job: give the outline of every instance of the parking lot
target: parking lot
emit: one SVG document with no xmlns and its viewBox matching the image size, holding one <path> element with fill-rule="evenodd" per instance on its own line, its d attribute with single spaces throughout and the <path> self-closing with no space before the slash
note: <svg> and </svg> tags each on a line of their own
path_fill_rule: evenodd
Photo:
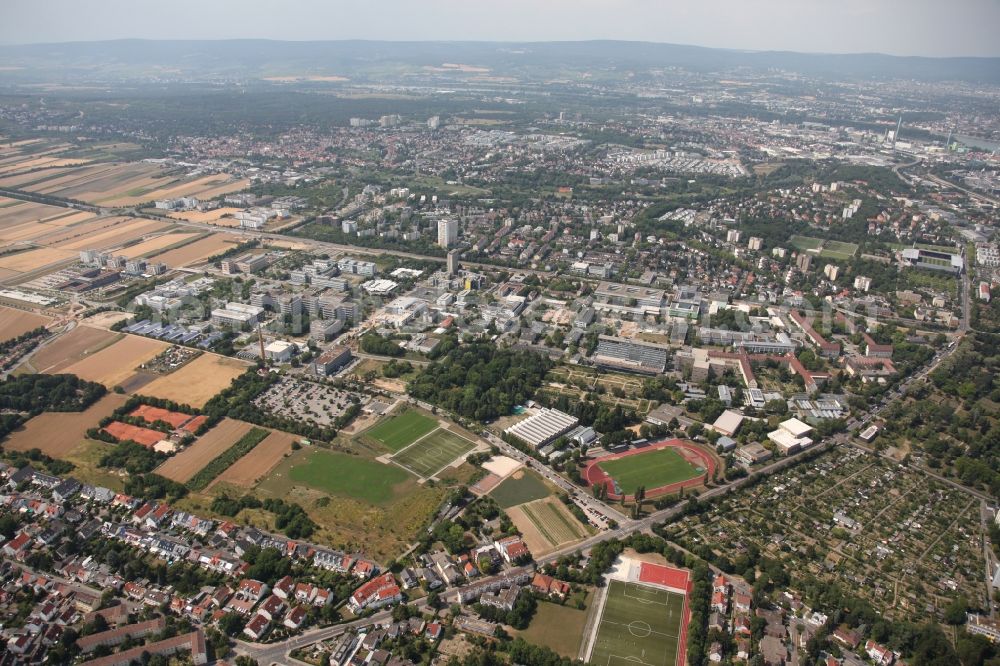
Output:
<svg viewBox="0 0 1000 666">
<path fill-rule="evenodd" d="M 360 396 L 328 386 L 291 378 L 284 378 L 254 400 L 254 404 L 262 410 L 281 417 L 300 420 L 323 427 L 331 426 L 338 417 L 343 414 L 352 403 L 361 401 Z"/>
</svg>

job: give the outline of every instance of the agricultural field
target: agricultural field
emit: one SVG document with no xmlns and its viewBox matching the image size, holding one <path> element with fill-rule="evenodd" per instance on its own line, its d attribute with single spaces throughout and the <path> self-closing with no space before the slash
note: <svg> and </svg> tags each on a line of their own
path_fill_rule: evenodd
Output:
<svg viewBox="0 0 1000 666">
<path fill-rule="evenodd" d="M 48 168 L 39 171 L 0 178 L 0 186 L 21 188 L 28 191 L 113 207 L 135 206 L 159 199 L 192 196 L 208 199 L 246 188 L 250 184 L 245 180 L 237 180 L 224 173 L 189 176 L 181 170 L 140 162 L 120 162 L 89 165 Z"/>
<path fill-rule="evenodd" d="M 477 444 L 451 431 L 439 428 L 392 456 L 391 461 L 422 478 L 428 478 L 432 477 L 459 458 L 476 448 Z"/>
<path fill-rule="evenodd" d="M 506 513 L 522 535 L 529 549 L 536 558 L 544 556 L 560 547 L 580 540 L 588 536 L 589 532 L 568 510 L 559 500 L 553 496 L 529 502 L 506 509 Z"/>
<path fill-rule="evenodd" d="M 86 223 L 80 228 L 68 228 L 59 235 L 46 238 L 46 242 L 60 249 L 77 253 L 81 250 L 92 249 L 109 250 L 151 234 L 158 233 L 171 229 L 172 225 L 164 222 L 139 218 L 103 218 Z"/>
<path fill-rule="evenodd" d="M 506 509 L 518 505 L 548 497 L 551 493 L 549 488 L 541 478 L 533 472 L 521 469 L 515 472 L 495 488 L 490 494 L 500 507 Z"/>
<path fill-rule="evenodd" d="M 227 469 L 251 451 L 271 433 L 268 429 L 252 426 L 249 430 L 219 454 L 207 461 L 186 483 L 189 490 L 196 491 L 202 491 Z"/>
<path fill-rule="evenodd" d="M 192 211 L 181 211 L 171 213 L 167 216 L 175 219 L 204 224 L 211 224 L 226 227 L 240 227 L 240 222 L 235 218 L 235 214 L 242 211 L 242 208 L 226 207 L 223 207 L 212 210 L 204 211 L 190 210 Z"/>
<path fill-rule="evenodd" d="M 53 320 L 49 317 L 16 309 L 0 306 L 0 342 L 4 342 L 42 326 L 46 325 Z"/>
<path fill-rule="evenodd" d="M 226 418 L 182 451 L 168 459 L 155 470 L 157 474 L 181 483 L 185 483 L 210 462 L 225 451 L 248 432 L 252 426 L 242 421 Z"/>
<path fill-rule="evenodd" d="M 126 396 L 109 393 L 82 412 L 47 412 L 34 417 L 27 422 L 23 428 L 9 435 L 3 443 L 4 448 L 17 451 L 24 451 L 37 448 L 47 455 L 57 458 L 63 458 L 85 438 L 86 430 L 94 426 L 103 418 L 109 416 L 127 400 Z"/>
<path fill-rule="evenodd" d="M 213 396 L 231 384 L 232 380 L 244 373 L 249 366 L 245 361 L 205 353 L 172 373 L 157 378 L 142 388 L 143 394 L 170 400 L 200 409 Z"/>
<path fill-rule="evenodd" d="M 196 232 L 168 232 L 113 251 L 115 254 L 124 256 L 130 259 L 140 257 L 146 257 L 159 254 L 168 248 L 191 241 L 201 235 Z"/>
<path fill-rule="evenodd" d="M 662 448 L 642 453 L 604 461 L 598 463 L 600 468 L 613 479 L 618 488 L 627 493 L 641 486 L 650 489 L 657 488 L 693 479 L 706 471 L 697 467 L 687 460 L 673 448 Z"/>
<path fill-rule="evenodd" d="M 26 273 L 39 271 L 44 268 L 70 262 L 77 258 L 77 253 L 67 250 L 52 248 L 42 247 L 0 256 L 0 268 L 18 273 Z"/>
<path fill-rule="evenodd" d="M 185 266 L 203 261 L 209 257 L 222 253 L 236 244 L 236 239 L 225 234 L 212 234 L 180 247 L 166 251 L 161 254 L 156 255 L 155 260 L 171 267 Z"/>
<path fill-rule="evenodd" d="M 154 358 L 165 350 L 169 345 L 152 339 L 128 335 L 113 344 L 88 355 L 83 359 L 66 367 L 64 371 L 88 380 L 102 383 L 111 388 L 124 383 L 136 374 L 136 367 Z"/>
<path fill-rule="evenodd" d="M 120 340 L 124 335 L 88 326 L 77 326 L 77 327 L 42 346 L 30 357 L 29 365 L 21 367 L 27 372 L 57 374 L 64 371 L 67 367 L 92 355 Z"/>
<path fill-rule="evenodd" d="M 292 449 L 292 444 L 301 438 L 281 431 L 272 431 L 268 436 L 248 453 L 237 461 L 216 478 L 209 488 L 217 484 L 228 484 L 244 488 L 250 488 L 256 486 Z"/>
<path fill-rule="evenodd" d="M 392 452 L 396 453 L 439 427 L 438 421 L 413 409 L 409 409 L 396 414 L 394 414 L 365 432 L 365 436 L 374 440 Z"/>
<path fill-rule="evenodd" d="M 588 661 L 596 666 L 677 666 L 684 622 L 683 595 L 637 583 L 612 579 L 609 584 L 596 639 Z"/>
</svg>

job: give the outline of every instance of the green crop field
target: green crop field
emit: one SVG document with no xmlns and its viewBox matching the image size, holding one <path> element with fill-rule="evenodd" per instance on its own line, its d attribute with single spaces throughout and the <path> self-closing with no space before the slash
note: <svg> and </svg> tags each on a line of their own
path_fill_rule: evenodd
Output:
<svg viewBox="0 0 1000 666">
<path fill-rule="evenodd" d="M 552 546 L 556 546 L 587 537 L 587 531 L 573 516 L 566 511 L 556 499 L 548 500 L 544 499 L 530 502 L 525 504 L 520 507 L 539 532 Z"/>
<path fill-rule="evenodd" d="M 632 494 L 640 485 L 649 490 L 693 478 L 704 472 L 686 460 L 672 448 L 663 448 L 599 463 L 600 468 L 608 474 L 616 483 L 621 491 L 626 494 Z"/>
<path fill-rule="evenodd" d="M 504 509 L 531 501 L 544 498 L 550 495 L 550 491 L 543 481 L 535 473 L 524 471 L 519 471 L 506 479 L 489 494 Z M 518 474 L 522 474 L 519 478 L 515 478 Z"/>
<path fill-rule="evenodd" d="M 392 457 L 392 461 L 422 478 L 426 478 L 432 476 L 461 456 L 475 448 L 476 444 L 450 431 L 443 429 L 438 429 L 415 443 L 397 453 Z"/>
<path fill-rule="evenodd" d="M 609 586 L 597 635 L 589 661 L 596 666 L 676 666 L 683 623 L 683 596 L 663 590 L 635 583 L 612 580 Z"/>
<path fill-rule="evenodd" d="M 393 499 L 395 486 L 411 478 L 404 470 L 390 465 L 386 465 L 366 458 L 333 452 L 317 450 L 309 454 L 303 462 L 291 468 L 288 474 L 290 480 L 330 494 L 344 496 L 367 501 L 373 504 L 381 504 Z"/>
<path fill-rule="evenodd" d="M 438 423 L 433 419 L 413 410 L 408 410 L 396 415 L 392 416 L 369 429 L 365 434 L 395 453 L 408 446 L 418 439 L 438 428 Z"/>
</svg>

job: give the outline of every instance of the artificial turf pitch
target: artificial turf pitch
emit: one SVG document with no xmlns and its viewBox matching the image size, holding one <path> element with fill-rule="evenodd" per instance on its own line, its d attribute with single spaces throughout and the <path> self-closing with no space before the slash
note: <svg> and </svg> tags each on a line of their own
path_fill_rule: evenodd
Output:
<svg viewBox="0 0 1000 666">
<path fill-rule="evenodd" d="M 611 580 L 596 638 L 589 662 L 597 666 L 676 666 L 683 623 L 684 596 L 637 583 Z"/>
<path fill-rule="evenodd" d="M 434 475 L 459 457 L 472 450 L 476 445 L 463 437 L 444 429 L 438 429 L 410 446 L 398 452 L 392 457 L 392 461 L 422 478 L 426 478 Z"/>
<path fill-rule="evenodd" d="M 401 450 L 438 427 L 437 421 L 416 411 L 408 410 L 384 420 L 368 430 L 365 435 L 377 441 L 394 453 Z"/>
</svg>

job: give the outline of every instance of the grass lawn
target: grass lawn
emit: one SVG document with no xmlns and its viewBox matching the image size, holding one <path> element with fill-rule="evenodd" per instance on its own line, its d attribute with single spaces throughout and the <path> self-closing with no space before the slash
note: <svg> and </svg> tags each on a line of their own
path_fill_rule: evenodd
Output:
<svg viewBox="0 0 1000 666">
<path fill-rule="evenodd" d="M 530 643 L 547 647 L 567 658 L 575 660 L 581 648 L 588 610 L 577 609 L 574 601 L 568 599 L 565 605 L 548 602 L 539 602 L 534 616 L 528 628 L 520 631 L 511 630 L 513 636 L 522 638 Z M 588 593 L 588 599 L 585 603 L 589 606 L 589 599 L 592 595 Z"/>
<path fill-rule="evenodd" d="M 675 666 L 683 619 L 683 596 L 647 586 L 614 580 L 610 582 L 597 637 L 590 660 L 596 666 Z"/>
<path fill-rule="evenodd" d="M 828 251 L 832 254 L 843 254 L 853 256 L 857 251 L 859 246 L 853 243 L 831 240 L 829 240 L 824 243 L 823 248 L 824 252 Z"/>
<path fill-rule="evenodd" d="M 422 478 L 426 478 L 432 476 L 461 456 L 475 448 L 476 444 L 454 433 L 444 429 L 439 429 L 391 457 L 394 462 Z"/>
<path fill-rule="evenodd" d="M 364 433 L 394 453 L 398 452 L 421 437 L 431 432 L 438 427 L 438 423 L 433 419 L 413 410 L 408 410 L 396 415 L 392 416 L 369 429 Z"/>
<path fill-rule="evenodd" d="M 822 246 L 824 241 L 821 239 L 805 236 L 793 235 L 790 240 L 790 244 L 801 251 L 818 249 Z"/>
<path fill-rule="evenodd" d="M 494 500 L 504 509 L 531 501 L 544 498 L 551 494 L 543 480 L 534 473 L 525 471 L 519 471 L 507 478 L 490 493 Z"/>
<path fill-rule="evenodd" d="M 287 473 L 290 480 L 331 494 L 346 496 L 378 504 L 390 501 L 395 495 L 393 487 L 408 480 L 410 476 L 403 470 L 389 465 L 385 465 L 363 457 L 321 450 L 317 450 L 309 453 L 305 460 L 293 466 Z"/>
<path fill-rule="evenodd" d="M 69 475 L 84 483 L 108 488 L 116 492 L 123 492 L 124 486 L 124 478 L 114 473 L 118 470 L 98 467 L 98 463 L 103 456 L 115 447 L 111 444 L 94 440 L 84 440 L 62 458 L 77 466 Z"/>
<path fill-rule="evenodd" d="M 640 485 L 649 490 L 696 477 L 703 472 L 670 448 L 664 448 L 599 463 L 601 468 L 618 484 L 619 489 L 627 494 L 633 493 Z"/>
</svg>

